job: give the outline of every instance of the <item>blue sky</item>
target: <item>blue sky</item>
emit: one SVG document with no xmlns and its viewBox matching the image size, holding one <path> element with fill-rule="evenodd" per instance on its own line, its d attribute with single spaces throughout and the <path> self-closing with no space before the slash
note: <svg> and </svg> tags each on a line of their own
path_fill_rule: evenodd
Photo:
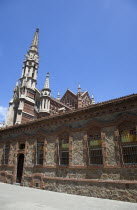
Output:
<svg viewBox="0 0 137 210">
<path fill-rule="evenodd" d="M 40 31 L 39 38 L 39 48 L 40 60 L 37 87 L 42 90 L 45 79 L 46 73 L 50 72 L 51 87 L 52 91 L 52 96 L 56 97 L 58 90 L 63 95 L 67 88 L 69 88 L 76 93 L 79 82 L 83 90 L 88 90 L 90 94 L 94 94 L 96 102 L 100 102 L 130 94 L 137 92 L 136 78 L 137 76 L 137 0 L 46 0 L 0 0 L 0 86 L 0 121 L 4 119 L 6 109 L 11 98 L 16 81 L 20 78 L 24 56 L 27 52 L 31 43 L 35 30 L 38 27 Z"/>
</svg>

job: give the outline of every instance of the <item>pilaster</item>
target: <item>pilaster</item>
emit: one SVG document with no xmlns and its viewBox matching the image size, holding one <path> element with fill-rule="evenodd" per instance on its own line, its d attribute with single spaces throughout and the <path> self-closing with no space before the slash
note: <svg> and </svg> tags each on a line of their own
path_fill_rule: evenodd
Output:
<svg viewBox="0 0 137 210">
<path fill-rule="evenodd" d="M 73 139 L 72 144 L 72 166 L 84 166 L 85 164 L 84 160 L 84 156 L 83 153 L 84 155 L 83 142 L 84 140 L 83 139 L 84 133 L 82 132 L 77 132 L 72 134 Z"/>
<path fill-rule="evenodd" d="M 102 128 L 101 133 L 102 139 L 103 143 L 102 141 L 103 153 L 103 161 L 104 167 L 110 167 L 117 166 L 116 150 L 115 139 L 116 139 L 115 136 L 116 127 L 114 126 L 110 127 L 108 127 Z"/>
</svg>

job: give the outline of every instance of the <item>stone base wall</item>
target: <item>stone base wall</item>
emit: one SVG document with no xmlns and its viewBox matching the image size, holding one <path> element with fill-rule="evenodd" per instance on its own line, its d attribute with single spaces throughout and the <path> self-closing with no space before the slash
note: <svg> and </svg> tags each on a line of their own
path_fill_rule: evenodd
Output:
<svg viewBox="0 0 137 210">
<path fill-rule="evenodd" d="M 35 176 L 31 178 L 25 178 L 23 183 L 21 184 L 24 186 L 32 187 L 40 189 L 58 192 L 61 192 L 70 194 L 74 194 L 78 195 L 95 197 L 100 198 L 118 200 L 132 202 L 137 202 L 137 181 L 124 181 L 116 180 L 118 181 L 106 180 L 98 180 L 78 179 L 56 178 L 37 176 Z"/>
<path fill-rule="evenodd" d="M 137 181 L 136 183 L 132 182 L 110 182 L 112 181 L 104 182 L 90 180 L 90 182 L 86 181 L 77 181 L 55 180 L 44 179 L 44 185 L 43 187 L 44 189 L 58 192 L 62 192 L 71 194 L 75 194 L 79 195 L 95 197 L 100 198 L 110 199 L 117 200 L 133 202 L 137 202 Z"/>
<path fill-rule="evenodd" d="M 27 173 L 23 176 L 22 185 L 25 186 L 32 187 L 40 189 L 66 193 L 87 196 L 102 198 L 117 200 L 133 202 L 137 202 L 137 178 L 136 176 L 137 172 L 137 168 L 111 168 L 87 169 L 74 169 L 42 168 L 35 168 L 27 170 L 26 168 Z"/>
<path fill-rule="evenodd" d="M 24 171 L 24 175 L 27 177 L 29 177 L 37 173 L 44 175 L 42 176 L 54 177 L 69 178 L 84 179 L 88 179 L 115 180 L 129 180 L 127 181 L 133 180 L 137 181 L 137 168 L 89 168 L 89 169 L 85 167 L 86 168 L 66 168 L 62 167 L 52 168 L 43 167 L 43 168 L 34 167 L 32 168 L 25 168 Z"/>
<path fill-rule="evenodd" d="M 61 168 L 56 167 L 52 168 L 43 167 L 39 167 L 33 166 L 35 167 L 26 167 L 25 166 L 21 185 L 35 188 L 48 190 L 67 193 L 94 197 L 110 199 L 126 201 L 133 202 L 137 202 L 137 168 L 89 168 L 91 169 L 85 168 Z M 0 166 L 0 181 L 7 183 L 14 183 L 14 180 L 16 180 L 16 175 L 14 172 L 14 167 L 8 167 Z"/>
</svg>

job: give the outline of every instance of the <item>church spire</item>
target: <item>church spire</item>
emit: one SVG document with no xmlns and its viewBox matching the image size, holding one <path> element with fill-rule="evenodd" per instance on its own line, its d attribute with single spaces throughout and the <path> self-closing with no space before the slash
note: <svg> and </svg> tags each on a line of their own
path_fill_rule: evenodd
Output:
<svg viewBox="0 0 137 210">
<path fill-rule="evenodd" d="M 38 39 L 39 33 L 39 29 L 37 28 L 33 39 L 32 42 L 31 47 L 30 45 L 30 50 L 38 52 Z"/>
<path fill-rule="evenodd" d="M 36 29 L 36 30 L 32 43 L 28 52 L 24 61 L 24 65 L 23 66 L 21 78 L 20 79 L 22 88 L 24 86 L 34 89 L 36 85 L 36 81 L 38 69 L 39 56 L 38 51 L 38 39 L 39 29 Z"/>
</svg>

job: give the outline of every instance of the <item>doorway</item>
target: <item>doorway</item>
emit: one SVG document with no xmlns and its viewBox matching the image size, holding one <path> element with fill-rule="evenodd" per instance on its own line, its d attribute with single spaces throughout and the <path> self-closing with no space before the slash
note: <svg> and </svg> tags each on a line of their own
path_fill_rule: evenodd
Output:
<svg viewBox="0 0 137 210">
<path fill-rule="evenodd" d="M 21 183 L 23 171 L 24 159 L 24 154 L 19 154 L 18 157 L 17 171 L 17 177 L 16 181 L 17 183 Z"/>
</svg>

